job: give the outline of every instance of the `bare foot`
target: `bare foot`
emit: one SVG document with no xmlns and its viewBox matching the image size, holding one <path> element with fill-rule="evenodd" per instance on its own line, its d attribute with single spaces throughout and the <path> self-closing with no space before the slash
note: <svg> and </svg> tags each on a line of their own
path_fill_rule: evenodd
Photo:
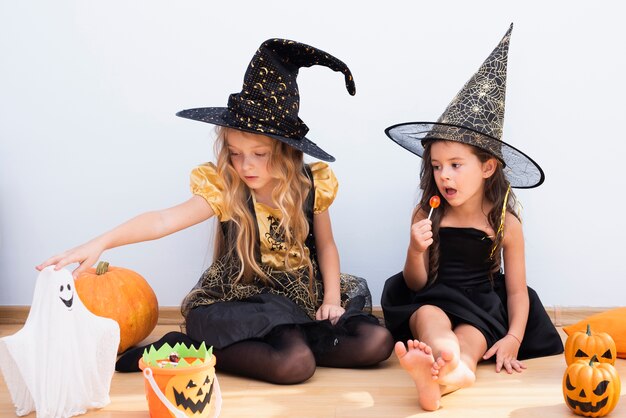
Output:
<svg viewBox="0 0 626 418">
<path fill-rule="evenodd" d="M 447 392 L 472 385 L 475 381 L 475 374 L 467 365 L 454 356 L 452 352 L 446 351 L 442 351 L 441 355 L 437 359 L 433 364 L 431 370 L 432 376 L 438 383 L 447 387 L 446 393 Z"/>
<path fill-rule="evenodd" d="M 417 340 L 407 340 L 408 351 L 402 342 L 397 342 L 395 346 L 395 353 L 399 360 L 402 367 L 406 370 L 413 380 L 417 388 L 419 404 L 424 410 L 433 411 L 438 409 L 441 396 L 441 392 L 439 383 L 433 379 L 431 369 L 434 362 L 434 358 L 430 347 L 424 343 Z"/>
</svg>

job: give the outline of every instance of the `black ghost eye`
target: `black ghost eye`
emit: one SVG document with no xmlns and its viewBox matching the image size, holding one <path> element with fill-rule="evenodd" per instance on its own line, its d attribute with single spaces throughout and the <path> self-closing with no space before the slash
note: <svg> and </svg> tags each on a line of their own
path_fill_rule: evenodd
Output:
<svg viewBox="0 0 626 418">
<path fill-rule="evenodd" d="M 612 359 L 612 354 L 610 349 L 608 349 L 602 356 L 602 358 Z"/>
<path fill-rule="evenodd" d="M 598 396 L 602 395 L 606 392 L 609 382 L 610 381 L 604 380 L 597 385 L 593 392 L 594 394 Z"/>
<path fill-rule="evenodd" d="M 207 375 L 205 380 L 204 385 L 206 385 L 210 383 L 209 376 Z"/>
<path fill-rule="evenodd" d="M 69 290 L 71 290 L 71 286 L 69 283 L 67 286 L 68 291 Z"/>
<path fill-rule="evenodd" d="M 196 384 L 191 380 L 190 379 L 186 387 L 187 389 L 191 388 L 196 387 Z"/>
<path fill-rule="evenodd" d="M 575 357 L 580 357 L 587 358 L 589 357 L 586 353 L 579 349 L 578 349 L 576 353 L 575 352 Z"/>
<path fill-rule="evenodd" d="M 571 383 L 569 376 L 569 374 L 566 379 L 566 388 L 571 391 L 573 391 L 575 388 Z"/>
<path fill-rule="evenodd" d="M 62 292 L 64 288 L 64 287 L 62 284 L 60 287 L 60 292 Z"/>
</svg>

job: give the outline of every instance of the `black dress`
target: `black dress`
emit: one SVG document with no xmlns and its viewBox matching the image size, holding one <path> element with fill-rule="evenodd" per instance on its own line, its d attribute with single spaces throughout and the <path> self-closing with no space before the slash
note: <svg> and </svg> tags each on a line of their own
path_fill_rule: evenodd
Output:
<svg viewBox="0 0 626 418">
<path fill-rule="evenodd" d="M 409 318 L 420 306 L 431 305 L 439 307 L 447 314 L 454 326 L 463 323 L 476 327 L 485 336 L 488 348 L 507 334 L 508 328 L 507 300 L 504 275 L 500 273 L 494 275 L 493 284 L 488 275 L 492 263 L 488 260 L 493 241 L 482 231 L 471 228 L 457 228 L 445 227 L 439 229 L 440 247 L 440 265 L 437 280 L 416 293 L 407 287 L 402 273 L 398 273 L 387 280 L 384 287 L 381 302 L 387 326 L 396 340 L 406 341 L 413 338 L 409 326 Z M 520 359 L 531 358 L 559 354 L 563 352 L 562 340 L 546 312 L 536 292 L 532 289 L 528 288 L 530 306 L 528 319 L 523 340 L 518 355 Z"/>
</svg>

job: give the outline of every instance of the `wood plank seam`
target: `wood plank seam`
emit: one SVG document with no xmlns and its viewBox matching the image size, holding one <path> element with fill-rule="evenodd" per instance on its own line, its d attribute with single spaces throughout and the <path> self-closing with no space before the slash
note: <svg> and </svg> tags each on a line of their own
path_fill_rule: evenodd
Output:
<svg viewBox="0 0 626 418">
<path fill-rule="evenodd" d="M 574 307 L 552 306 L 546 306 L 545 308 L 553 323 L 557 326 L 563 326 L 575 323 L 593 314 L 603 312 L 613 307 Z M 0 324 L 24 324 L 28 315 L 30 307 L 26 305 L 18 306 L 6 305 L 8 306 L 0 306 Z M 180 312 L 180 308 L 176 306 L 159 307 L 159 325 L 177 325 L 182 323 L 182 316 Z M 373 306 L 373 314 L 380 319 L 381 323 L 385 323 L 382 310 L 380 306 Z"/>
</svg>

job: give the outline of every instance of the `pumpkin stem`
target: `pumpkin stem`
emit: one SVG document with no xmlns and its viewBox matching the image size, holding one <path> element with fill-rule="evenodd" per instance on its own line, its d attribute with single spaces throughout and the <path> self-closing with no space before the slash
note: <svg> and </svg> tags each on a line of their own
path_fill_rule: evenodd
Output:
<svg viewBox="0 0 626 418">
<path fill-rule="evenodd" d="M 598 359 L 596 355 L 594 355 L 590 360 L 589 365 L 592 366 L 594 362 L 598 362 Z"/>
<path fill-rule="evenodd" d="M 590 324 L 588 322 L 586 332 L 587 336 L 591 336 Z"/>
<path fill-rule="evenodd" d="M 96 269 L 96 275 L 102 275 L 108 272 L 109 263 L 105 261 L 100 261 L 97 266 Z"/>
</svg>

